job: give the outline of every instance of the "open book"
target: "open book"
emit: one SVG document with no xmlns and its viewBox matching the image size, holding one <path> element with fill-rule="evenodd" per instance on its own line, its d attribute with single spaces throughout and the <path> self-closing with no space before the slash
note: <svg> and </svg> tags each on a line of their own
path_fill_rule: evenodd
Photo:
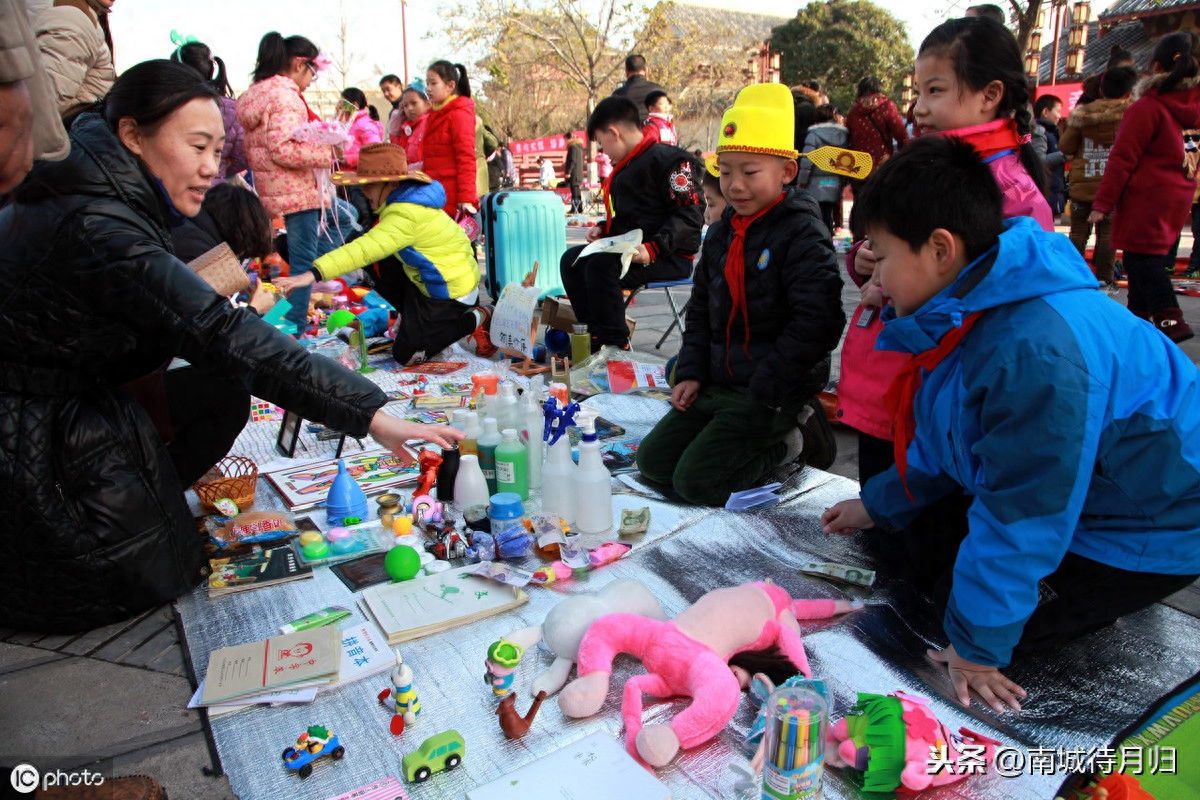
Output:
<svg viewBox="0 0 1200 800">
<path fill-rule="evenodd" d="M 444 572 L 407 581 L 371 587 L 362 592 L 362 604 L 386 634 L 389 646 L 502 613 L 527 602 L 528 596 L 523 590 L 473 575 L 465 570 L 449 570 Z"/>
</svg>

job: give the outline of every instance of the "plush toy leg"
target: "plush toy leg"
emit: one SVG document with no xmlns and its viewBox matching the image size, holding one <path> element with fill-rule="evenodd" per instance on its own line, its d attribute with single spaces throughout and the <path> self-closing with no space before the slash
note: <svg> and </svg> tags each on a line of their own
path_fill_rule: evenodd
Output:
<svg viewBox="0 0 1200 800">
<path fill-rule="evenodd" d="M 664 741 L 660 734 L 651 734 L 651 738 L 646 747 L 652 757 L 647 757 L 643 752 L 643 743 L 642 714 L 643 710 L 642 695 L 644 693 L 653 697 L 668 697 L 674 694 L 670 687 L 656 674 L 642 674 L 629 679 L 623 688 L 622 715 L 626 731 L 626 744 L 628 752 L 636 758 L 654 766 L 662 766 L 668 763 L 678 749 L 678 741 L 673 732 L 669 732 L 669 741 Z M 650 726 L 655 729 L 667 726 Z"/>
<path fill-rule="evenodd" d="M 541 640 L 543 636 L 542 625 L 532 625 L 507 634 L 503 638 L 520 646 L 522 649 L 527 651 L 536 646 Z"/>
<path fill-rule="evenodd" d="M 610 678 L 610 672 L 594 672 L 575 679 L 564 688 L 558 700 L 561 710 L 569 717 L 580 718 L 593 716 L 600 710 L 607 696 Z"/>
<path fill-rule="evenodd" d="M 679 740 L 675 733 L 669 725 L 655 724 L 644 727 L 636 736 L 636 749 L 641 758 L 647 763 L 656 768 L 665 766 L 675 757 L 679 749 Z"/>
<path fill-rule="evenodd" d="M 549 669 L 534 679 L 530 688 L 535 697 L 539 692 L 545 691 L 548 696 L 552 696 L 560 691 L 566 683 L 574 663 L 570 658 L 558 657 L 553 663 Z"/>
</svg>

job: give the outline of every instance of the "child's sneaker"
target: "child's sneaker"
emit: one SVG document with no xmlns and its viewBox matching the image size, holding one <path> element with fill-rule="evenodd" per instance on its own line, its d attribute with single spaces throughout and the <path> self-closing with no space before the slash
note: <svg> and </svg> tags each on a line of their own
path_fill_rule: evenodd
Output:
<svg viewBox="0 0 1200 800">
<path fill-rule="evenodd" d="M 490 338 L 490 325 L 492 317 L 492 308 L 487 306 L 478 307 L 484 313 L 484 318 L 469 336 L 475 341 L 477 355 L 484 358 L 489 358 L 499 350 L 492 342 Z"/>
<path fill-rule="evenodd" d="M 1179 343 L 1191 339 L 1194 335 L 1193 330 L 1184 319 L 1180 308 L 1170 308 L 1150 316 L 1150 321 L 1165 335 L 1175 343 Z"/>
<path fill-rule="evenodd" d="M 781 460 L 778 462 L 777 466 L 781 467 L 795 462 L 801 455 L 803 451 L 804 441 L 804 437 L 799 428 L 795 428 L 788 432 L 783 441 L 785 445 L 785 453 Z"/>
<path fill-rule="evenodd" d="M 822 405 L 817 396 L 808 400 L 797 417 L 803 444 L 802 455 L 806 465 L 825 470 L 832 466 L 837 457 L 837 442 Z"/>
<path fill-rule="evenodd" d="M 1117 297 L 1120 291 L 1120 287 L 1116 285 L 1116 283 L 1112 281 L 1108 281 L 1103 283 L 1102 287 L 1101 287 L 1105 294 L 1110 297 Z"/>
</svg>

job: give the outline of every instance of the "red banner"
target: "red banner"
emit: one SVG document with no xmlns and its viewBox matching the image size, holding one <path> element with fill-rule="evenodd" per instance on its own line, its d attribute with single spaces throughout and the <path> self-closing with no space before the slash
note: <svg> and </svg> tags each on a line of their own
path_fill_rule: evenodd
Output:
<svg viewBox="0 0 1200 800">
<path fill-rule="evenodd" d="M 562 152 L 567 149 L 566 140 L 562 134 L 530 140 L 513 140 L 509 142 L 509 148 L 515 156 L 556 152 Z M 586 143 L 586 137 L 584 131 L 578 131 L 573 134 L 576 138 L 583 139 Z"/>
<path fill-rule="evenodd" d="M 1035 100 L 1046 95 L 1054 95 L 1063 101 L 1062 116 L 1065 118 L 1075 106 L 1083 90 L 1083 83 L 1059 83 L 1054 85 L 1044 84 L 1038 86 Z"/>
</svg>

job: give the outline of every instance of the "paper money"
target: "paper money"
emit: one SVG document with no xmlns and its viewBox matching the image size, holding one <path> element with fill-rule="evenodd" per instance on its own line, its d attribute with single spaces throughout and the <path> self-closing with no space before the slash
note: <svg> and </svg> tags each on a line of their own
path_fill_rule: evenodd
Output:
<svg viewBox="0 0 1200 800">
<path fill-rule="evenodd" d="M 478 563 L 466 571 L 470 573 L 495 580 L 503 584 L 522 587 L 528 584 L 534 578 L 533 573 L 507 564 L 500 564 L 485 560 Z"/>
<path fill-rule="evenodd" d="M 797 568 L 799 573 L 822 577 L 832 581 L 868 588 L 873 586 L 876 575 L 875 571 L 867 569 L 830 562 L 809 562 Z"/>
<path fill-rule="evenodd" d="M 629 536 L 647 533 L 650 521 L 650 510 L 648 506 L 640 509 L 623 509 L 621 513 L 621 524 L 618 532 L 619 536 Z"/>
</svg>

